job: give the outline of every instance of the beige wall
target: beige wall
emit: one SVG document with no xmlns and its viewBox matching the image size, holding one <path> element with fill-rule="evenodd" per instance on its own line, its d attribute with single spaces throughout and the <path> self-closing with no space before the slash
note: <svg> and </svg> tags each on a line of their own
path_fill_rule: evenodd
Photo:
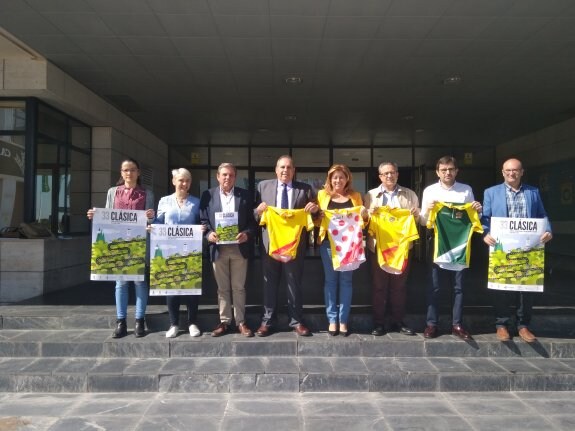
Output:
<svg viewBox="0 0 575 431">
<path fill-rule="evenodd" d="M 92 127 L 92 186 L 91 201 L 93 206 L 104 206 L 107 189 L 118 180 L 121 161 L 127 157 L 136 158 L 143 169 L 151 173 L 150 185 L 154 191 L 157 200 L 166 193 L 168 180 L 168 147 L 165 143 L 127 116 L 53 65 L 45 61 L 23 57 L 0 58 L 0 97 L 36 97 L 72 116 Z M 90 237 L 86 236 L 81 238 L 40 240 L 0 239 L 0 302 L 15 302 L 57 290 L 87 282 L 89 278 Z M 81 178 L 82 168 L 76 165 L 76 178 Z M 88 178 L 89 173 L 86 168 L 84 178 Z"/>
<path fill-rule="evenodd" d="M 151 186 L 157 197 L 166 194 L 166 185 L 168 181 L 168 145 L 129 117 L 76 81 L 52 64 L 44 60 L 32 59 L 23 56 L 0 59 L 0 96 L 11 97 L 34 96 L 93 127 L 92 142 L 93 147 L 92 160 L 92 201 L 94 205 L 104 204 L 106 190 L 118 180 L 120 161 L 127 157 L 136 158 L 143 168 L 149 168 L 153 174 Z"/>
</svg>

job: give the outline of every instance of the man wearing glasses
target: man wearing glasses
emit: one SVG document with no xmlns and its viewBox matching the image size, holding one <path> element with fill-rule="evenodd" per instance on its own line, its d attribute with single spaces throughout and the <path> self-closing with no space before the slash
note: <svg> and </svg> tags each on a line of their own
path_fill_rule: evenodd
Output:
<svg viewBox="0 0 575 431">
<path fill-rule="evenodd" d="M 463 299 L 463 285 L 465 269 L 453 270 L 442 264 L 432 263 L 432 282 L 427 289 L 427 320 L 423 338 L 434 338 L 438 336 L 438 307 L 440 290 L 445 290 L 450 284 L 454 292 L 454 299 L 452 315 L 452 334 L 464 340 L 471 340 L 472 336 L 462 327 Z M 472 203 L 471 207 L 480 213 L 482 205 L 474 199 L 473 191 L 470 186 L 456 181 L 456 177 L 458 173 L 457 162 L 455 158 L 450 156 L 444 156 L 437 161 L 436 171 L 439 181 L 425 188 L 422 197 L 422 207 L 420 221 L 422 225 L 426 225 L 429 215 L 437 202 L 462 204 Z"/>
<path fill-rule="evenodd" d="M 489 234 L 491 217 L 530 218 L 542 218 L 546 220 L 546 229 L 539 241 L 544 244 L 552 239 L 551 229 L 538 188 L 522 183 L 521 179 L 524 173 L 521 161 L 511 158 L 504 162 L 502 169 L 504 183 L 486 189 L 484 193 L 484 205 L 482 219 L 482 223 L 484 230 L 484 242 L 490 246 L 496 245 L 496 239 Z M 531 320 L 534 292 L 521 292 L 493 290 L 493 296 L 495 305 L 497 338 L 503 342 L 511 340 L 508 328 L 510 318 L 509 305 L 514 299 L 516 306 L 516 324 L 519 336 L 526 342 L 531 343 L 536 341 L 536 337 L 528 328 Z"/>
<path fill-rule="evenodd" d="M 380 336 L 385 334 L 385 320 L 387 304 L 389 299 L 390 330 L 407 335 L 415 335 L 414 331 L 404 323 L 406 299 L 406 282 L 409 270 L 408 263 L 402 272 L 387 271 L 380 267 L 376 254 L 375 235 L 369 235 L 367 240 L 368 254 L 371 263 L 372 285 L 372 305 L 374 326 L 371 335 Z M 372 211 L 378 207 L 387 206 L 391 208 L 409 209 L 417 221 L 419 217 L 419 201 L 417 195 L 411 190 L 397 184 L 399 175 L 397 163 L 392 162 L 383 162 L 378 166 L 379 177 L 381 184 L 367 193 L 364 198 L 365 207 Z"/>
</svg>

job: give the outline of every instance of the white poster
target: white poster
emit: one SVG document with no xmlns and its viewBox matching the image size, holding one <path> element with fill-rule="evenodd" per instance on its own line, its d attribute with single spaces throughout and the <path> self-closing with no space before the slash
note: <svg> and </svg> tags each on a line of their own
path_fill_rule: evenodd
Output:
<svg viewBox="0 0 575 431">
<path fill-rule="evenodd" d="M 512 218 L 491 217 L 490 235 L 498 242 L 490 248 L 488 274 L 488 288 L 498 290 L 534 292 L 543 292 L 544 284 L 544 245 L 539 241 L 545 231 L 546 225 L 545 219 Z"/>
<path fill-rule="evenodd" d="M 239 233 L 238 224 L 238 212 L 216 212 L 215 215 L 216 233 L 218 236 L 218 244 L 236 244 L 239 242 L 235 239 Z"/>
<path fill-rule="evenodd" d="M 145 211 L 95 208 L 92 226 L 91 271 L 91 280 L 143 281 L 145 277 L 146 239 L 146 230 L 147 220 Z"/>
<path fill-rule="evenodd" d="M 150 296 L 178 295 L 201 295 L 202 291 L 202 225 L 175 225 L 153 224 L 151 229 L 150 254 Z"/>
</svg>

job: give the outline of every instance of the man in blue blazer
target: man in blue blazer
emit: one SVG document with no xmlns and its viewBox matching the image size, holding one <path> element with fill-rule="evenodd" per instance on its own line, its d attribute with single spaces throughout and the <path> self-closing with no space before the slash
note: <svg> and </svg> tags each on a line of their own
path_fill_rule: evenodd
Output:
<svg viewBox="0 0 575 431">
<path fill-rule="evenodd" d="M 541 237 L 541 242 L 545 243 L 552 239 L 551 227 L 539 193 L 538 188 L 520 183 L 524 172 L 521 162 L 517 159 L 511 158 L 504 162 L 502 170 L 504 182 L 485 190 L 484 195 L 482 222 L 484 230 L 484 242 L 490 246 L 494 246 L 497 242 L 490 234 L 491 217 L 532 218 L 544 218 L 546 222 L 546 230 Z M 534 294 L 529 292 L 520 292 L 493 290 L 495 305 L 497 337 L 500 341 L 507 341 L 511 339 L 508 329 L 510 318 L 509 305 L 512 300 L 516 300 L 516 323 L 519 335 L 524 341 L 531 343 L 536 341 L 536 336 L 528 329 L 531 319 Z"/>
<path fill-rule="evenodd" d="M 200 205 L 200 219 L 202 224 L 207 226 L 205 234 L 209 244 L 209 254 L 218 288 L 218 298 L 220 322 L 212 332 L 212 336 L 221 336 L 229 331 L 232 319 L 232 302 L 233 304 L 235 322 L 240 333 L 247 337 L 252 337 L 253 333 L 245 322 L 245 284 L 248 267 L 249 247 L 248 241 L 254 238 L 256 231 L 255 221 L 253 215 L 253 201 L 250 194 L 247 190 L 235 186 L 237 170 L 233 163 L 222 163 L 217 169 L 217 178 L 219 186 L 205 191 L 201 196 Z M 235 239 L 238 244 L 220 244 L 220 239 L 216 231 L 216 222 L 215 217 L 218 212 L 230 214 L 237 213 L 238 234 Z"/>
<path fill-rule="evenodd" d="M 298 248 L 296 258 L 288 262 L 281 262 L 269 257 L 269 236 L 266 226 L 262 230 L 262 266 L 264 279 L 263 288 L 264 313 L 260 327 L 255 334 L 261 337 L 271 334 L 273 322 L 274 323 L 277 304 L 277 292 L 283 271 L 287 286 L 288 312 L 289 324 L 299 336 L 311 336 L 310 330 L 302 323 L 303 306 L 301 281 L 303 274 L 303 268 L 307 243 L 307 232 L 303 229 Z M 295 173 L 295 167 L 290 156 L 284 155 L 277 160 L 275 171 L 277 179 L 265 180 L 260 182 L 257 187 L 255 217 L 258 222 L 267 206 L 285 207 L 291 209 L 302 209 L 315 215 L 319 210 L 312 188 L 307 184 L 293 180 Z"/>
</svg>

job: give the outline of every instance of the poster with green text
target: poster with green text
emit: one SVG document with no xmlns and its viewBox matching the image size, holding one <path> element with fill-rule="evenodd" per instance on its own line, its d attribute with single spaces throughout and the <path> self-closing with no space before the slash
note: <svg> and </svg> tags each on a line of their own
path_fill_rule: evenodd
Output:
<svg viewBox="0 0 575 431">
<path fill-rule="evenodd" d="M 91 280 L 143 281 L 145 277 L 146 239 L 146 228 L 147 222 L 145 211 L 96 208 L 94 214 L 92 226 L 91 271 Z"/>
<path fill-rule="evenodd" d="M 489 254 L 488 279 L 488 288 L 497 290 L 535 292 L 543 292 L 544 284 L 544 245 L 540 242 L 540 238 L 545 231 L 546 225 L 546 219 L 491 217 L 490 235 L 497 241 L 495 245 L 490 247 Z"/>
<path fill-rule="evenodd" d="M 150 255 L 150 295 L 154 296 L 175 295 L 201 295 L 202 291 L 202 225 L 175 225 L 153 224 L 151 228 Z"/>
</svg>

